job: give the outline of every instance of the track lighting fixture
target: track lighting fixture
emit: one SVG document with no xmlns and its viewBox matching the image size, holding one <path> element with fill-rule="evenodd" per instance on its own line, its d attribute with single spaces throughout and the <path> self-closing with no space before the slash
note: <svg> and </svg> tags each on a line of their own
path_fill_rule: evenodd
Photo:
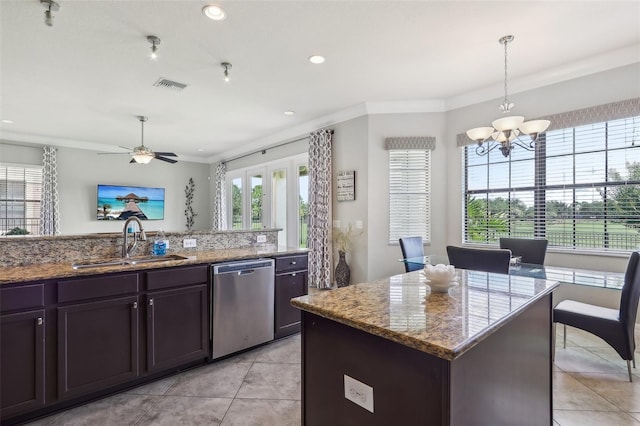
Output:
<svg viewBox="0 0 640 426">
<path fill-rule="evenodd" d="M 147 38 L 148 42 L 152 44 L 150 57 L 153 61 L 157 59 L 157 53 L 158 47 L 161 42 L 161 41 L 157 36 L 149 35 L 151 36 L 147 36 Z"/>
<path fill-rule="evenodd" d="M 230 79 L 229 75 L 229 71 L 232 67 L 232 64 L 231 64 L 227 62 L 222 62 L 221 65 L 224 70 L 224 81 L 227 83 L 229 83 Z"/>
<path fill-rule="evenodd" d="M 44 23 L 48 26 L 53 26 L 53 18 L 52 11 L 57 12 L 59 9 L 59 4 L 53 0 L 40 0 L 42 6 L 45 7 L 45 16 Z"/>
</svg>

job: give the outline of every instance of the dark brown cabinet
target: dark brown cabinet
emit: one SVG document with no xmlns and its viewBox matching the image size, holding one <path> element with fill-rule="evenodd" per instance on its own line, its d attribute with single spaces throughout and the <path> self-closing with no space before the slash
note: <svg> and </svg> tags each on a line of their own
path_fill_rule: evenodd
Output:
<svg viewBox="0 0 640 426">
<path fill-rule="evenodd" d="M 0 411 L 2 418 L 42 407 L 46 403 L 45 392 L 45 372 L 46 334 L 45 330 L 46 314 L 44 307 L 44 283 L 13 287 L 9 286 L 0 290 Z"/>
<path fill-rule="evenodd" d="M 45 402 L 44 374 L 45 360 L 45 335 L 44 330 L 45 310 L 36 310 L 0 316 L 0 370 L 1 382 L 0 395 L 2 417 L 42 407 Z"/>
<path fill-rule="evenodd" d="M 301 311 L 291 306 L 290 301 L 292 298 L 307 294 L 308 288 L 307 275 L 307 254 L 299 255 L 279 257 L 275 259 L 275 338 L 278 339 L 299 332 L 301 328 Z"/>
<path fill-rule="evenodd" d="M 209 321 L 208 298 L 208 267 L 204 265 L 185 267 L 146 272 L 147 291 L 146 299 L 147 371 L 152 372 L 173 367 L 200 359 L 207 359 L 209 352 Z"/>
<path fill-rule="evenodd" d="M 138 293 L 138 274 L 121 274 L 120 275 L 100 276 L 58 282 L 58 300 L 66 304 L 57 308 L 58 324 L 58 398 L 64 399 L 97 391 L 138 378 L 140 373 L 139 362 L 139 332 L 140 310 Z"/>
</svg>

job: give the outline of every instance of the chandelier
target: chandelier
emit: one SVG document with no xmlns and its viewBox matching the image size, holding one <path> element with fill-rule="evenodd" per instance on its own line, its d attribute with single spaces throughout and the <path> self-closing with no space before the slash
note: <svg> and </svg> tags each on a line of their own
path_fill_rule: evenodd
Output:
<svg viewBox="0 0 640 426">
<path fill-rule="evenodd" d="M 508 35 L 500 38 L 498 42 L 504 46 L 504 98 L 503 102 L 499 107 L 502 112 L 505 116 L 492 122 L 492 127 L 481 127 L 470 129 L 466 133 L 469 138 L 477 143 L 476 152 L 479 155 L 486 155 L 498 146 L 504 156 L 508 157 L 515 144 L 518 146 L 529 151 L 533 151 L 539 134 L 547 130 L 550 124 L 550 120 L 532 120 L 525 122 L 523 116 L 519 116 L 507 115 L 515 105 L 508 100 L 507 91 L 507 45 L 514 40 L 514 35 Z M 524 141 L 519 138 L 523 135 L 529 136 L 528 140 Z"/>
</svg>

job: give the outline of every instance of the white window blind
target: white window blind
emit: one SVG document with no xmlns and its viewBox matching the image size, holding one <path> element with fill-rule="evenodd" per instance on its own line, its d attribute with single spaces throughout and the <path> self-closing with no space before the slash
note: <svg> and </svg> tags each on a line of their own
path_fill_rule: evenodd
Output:
<svg viewBox="0 0 640 426">
<path fill-rule="evenodd" d="M 40 206 L 42 187 L 42 167 L 36 166 L 16 166 L 0 164 L 0 235 L 24 233 L 25 230 L 30 234 L 39 234 Z"/>
<path fill-rule="evenodd" d="M 430 199 L 431 195 L 430 166 L 430 149 L 416 149 L 402 150 L 390 149 L 389 154 L 389 243 L 397 243 L 400 237 L 422 236 L 424 244 L 430 242 Z"/>
<path fill-rule="evenodd" d="M 548 239 L 550 246 L 612 250 L 632 250 L 640 248 L 640 116 L 636 115 L 626 118 L 619 118 L 546 131 L 536 144 L 535 153 L 516 147 L 507 159 L 497 149 L 485 156 L 478 156 L 473 145 L 464 148 L 465 172 L 465 241 L 495 243 L 502 236 L 528 238 L 543 237 Z"/>
</svg>

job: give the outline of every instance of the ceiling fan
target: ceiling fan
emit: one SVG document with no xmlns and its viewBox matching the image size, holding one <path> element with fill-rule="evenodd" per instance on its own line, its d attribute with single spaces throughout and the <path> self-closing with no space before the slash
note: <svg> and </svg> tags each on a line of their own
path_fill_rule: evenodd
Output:
<svg viewBox="0 0 640 426">
<path fill-rule="evenodd" d="M 141 123 L 141 145 L 134 148 L 130 148 L 122 146 L 119 147 L 129 150 L 132 158 L 130 163 L 148 164 L 153 158 L 173 164 L 178 161 L 167 157 L 177 157 L 176 153 L 168 152 L 155 152 L 144 145 L 144 124 L 149 118 L 145 116 L 137 116 L 137 117 Z M 99 153 L 102 154 L 115 154 L 113 153 Z"/>
</svg>

